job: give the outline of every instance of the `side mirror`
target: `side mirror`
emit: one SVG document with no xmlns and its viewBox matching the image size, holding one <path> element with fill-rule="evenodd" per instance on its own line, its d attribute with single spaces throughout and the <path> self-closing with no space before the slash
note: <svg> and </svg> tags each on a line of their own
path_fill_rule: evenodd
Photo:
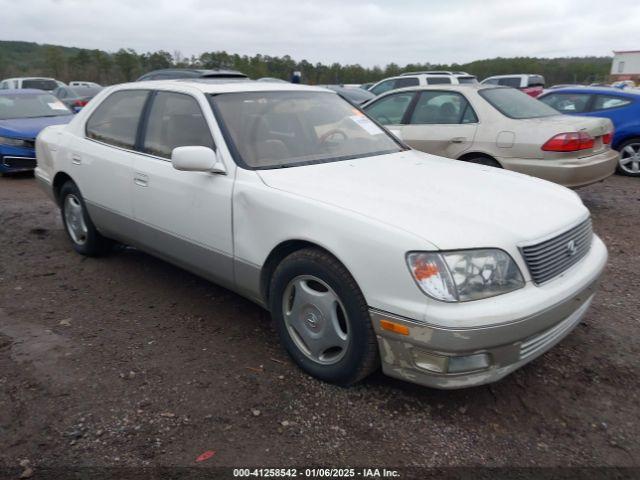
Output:
<svg viewBox="0 0 640 480">
<path fill-rule="evenodd" d="M 202 146 L 181 146 L 173 149 L 171 157 L 172 165 L 176 170 L 185 171 L 196 171 L 217 173 L 226 174 L 226 170 L 222 162 L 218 158 L 216 153 L 210 148 Z"/>
</svg>

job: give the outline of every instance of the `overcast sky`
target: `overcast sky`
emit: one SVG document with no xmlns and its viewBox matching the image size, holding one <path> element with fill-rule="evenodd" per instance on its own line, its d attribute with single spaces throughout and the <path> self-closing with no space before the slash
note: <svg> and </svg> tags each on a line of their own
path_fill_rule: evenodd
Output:
<svg viewBox="0 0 640 480">
<path fill-rule="evenodd" d="M 129 47 L 141 52 L 163 49 L 172 53 L 177 50 L 186 56 L 216 50 L 245 54 L 291 55 L 294 59 L 321 62 L 359 63 L 366 66 L 383 65 L 392 62 L 402 65 L 413 62 L 458 63 L 499 56 L 561 56 L 610 55 L 612 50 L 640 49 L 640 0 L 510 0 L 340 0 L 223 0 L 0 0 L 0 40 L 21 40 L 114 51 L 122 47 Z"/>
</svg>

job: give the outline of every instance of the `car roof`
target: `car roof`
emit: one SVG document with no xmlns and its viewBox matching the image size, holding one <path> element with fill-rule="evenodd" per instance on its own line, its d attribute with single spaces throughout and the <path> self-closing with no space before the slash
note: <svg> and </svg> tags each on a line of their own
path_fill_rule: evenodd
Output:
<svg viewBox="0 0 640 480">
<path fill-rule="evenodd" d="M 0 81 L 5 81 L 14 80 L 12 81 L 19 80 L 51 80 L 55 81 L 57 80 L 51 77 L 11 77 L 13 78 L 8 78 L 1 80 Z"/>
<path fill-rule="evenodd" d="M 336 93 L 333 91 L 325 88 L 291 83 L 259 82 L 250 80 L 242 81 L 232 81 L 235 79 L 218 79 L 214 82 L 209 79 L 177 79 L 173 80 L 157 80 L 141 81 L 118 85 L 116 89 L 141 89 L 145 88 L 150 89 L 165 89 L 178 88 L 187 86 L 198 90 L 205 94 L 214 93 L 283 91 L 314 91 Z"/>
<path fill-rule="evenodd" d="M 460 71 L 415 71 L 413 72 L 406 72 L 399 75 L 402 76 L 415 76 L 419 75 L 432 76 L 432 75 L 439 76 L 456 76 L 454 77 L 463 76 L 476 76 L 466 72 Z"/>
<path fill-rule="evenodd" d="M 545 96 L 554 93 L 577 93 L 600 94 L 613 94 L 623 96 L 625 95 L 630 96 L 640 96 L 640 89 L 621 89 L 613 87 L 601 87 L 579 86 L 573 86 L 571 87 L 555 88 L 543 93 Z"/>
<path fill-rule="evenodd" d="M 467 84 L 447 84 L 425 85 L 419 85 L 390 90 L 380 95 L 384 95 L 403 91 L 432 90 L 448 90 L 455 91 L 484 90 L 500 88 L 512 88 L 507 86 L 493 85 L 485 85 L 477 83 L 471 83 Z"/>
<path fill-rule="evenodd" d="M 7 90 L 0 90 L 0 95 L 11 95 L 13 96 L 18 95 L 23 95 L 46 94 L 51 94 L 48 92 L 43 90 L 37 89 L 11 89 Z"/>
<path fill-rule="evenodd" d="M 222 69 L 205 69 L 183 68 L 168 68 L 166 69 L 160 69 L 151 71 L 144 74 L 139 78 L 142 78 L 149 75 L 161 73 L 192 73 L 197 74 L 203 76 L 207 76 L 207 75 L 224 77 L 225 76 L 242 76 L 246 77 L 246 75 L 239 71 L 234 70 Z"/>
<path fill-rule="evenodd" d="M 511 74 L 495 75 L 487 77 L 485 80 L 489 78 L 499 78 L 518 77 L 525 77 L 538 76 L 542 77 L 544 75 L 538 74 L 532 74 L 514 73 L 516 74 Z"/>
</svg>

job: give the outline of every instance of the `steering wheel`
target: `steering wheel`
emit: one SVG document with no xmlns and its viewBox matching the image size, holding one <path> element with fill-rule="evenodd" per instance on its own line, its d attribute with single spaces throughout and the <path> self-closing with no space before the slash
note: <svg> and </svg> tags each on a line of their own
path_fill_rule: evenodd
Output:
<svg viewBox="0 0 640 480">
<path fill-rule="evenodd" d="M 330 138 L 335 136 L 338 137 L 342 137 L 342 141 L 344 141 L 348 138 L 346 134 L 343 130 L 339 129 L 335 128 L 337 129 L 332 129 L 324 133 L 318 140 L 319 144 L 323 144 L 327 142 Z"/>
</svg>

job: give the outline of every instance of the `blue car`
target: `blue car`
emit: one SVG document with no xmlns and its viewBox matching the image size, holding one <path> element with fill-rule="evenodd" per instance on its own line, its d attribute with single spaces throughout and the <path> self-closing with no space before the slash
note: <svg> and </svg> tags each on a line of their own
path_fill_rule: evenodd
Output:
<svg viewBox="0 0 640 480">
<path fill-rule="evenodd" d="M 612 141 L 612 147 L 620 152 L 621 156 L 619 161 L 618 173 L 636 177 L 640 177 L 640 90 L 630 89 L 623 90 L 605 87 L 574 87 L 554 90 L 542 95 L 537 98 L 564 114 L 601 117 L 609 118 L 614 124 L 615 132 Z"/>
<path fill-rule="evenodd" d="M 52 95 L 41 90 L 24 89 L 20 90 L 0 90 L 0 174 L 5 174 L 23 171 L 31 171 L 36 167 L 35 149 L 35 139 L 39 132 L 47 126 L 67 123 L 75 116 L 62 102 Z"/>
</svg>

